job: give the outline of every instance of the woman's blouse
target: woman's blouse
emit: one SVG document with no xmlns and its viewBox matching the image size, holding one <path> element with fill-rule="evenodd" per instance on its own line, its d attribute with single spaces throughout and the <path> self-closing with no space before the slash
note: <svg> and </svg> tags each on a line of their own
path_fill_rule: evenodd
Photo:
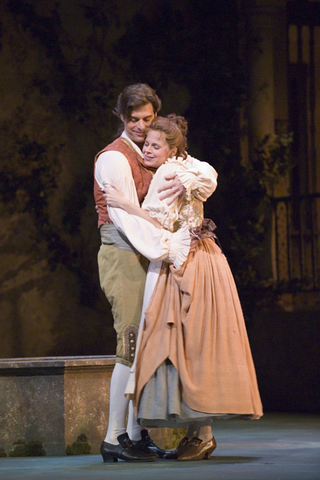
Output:
<svg viewBox="0 0 320 480">
<path fill-rule="evenodd" d="M 212 184 L 212 180 L 192 165 L 190 156 L 186 159 L 173 157 L 168 159 L 166 163 L 159 167 L 154 176 L 150 185 L 149 190 L 141 207 L 148 211 L 151 217 L 155 218 L 167 230 L 171 232 L 175 232 L 186 225 L 190 228 L 195 227 L 200 225 L 203 219 L 203 202 L 207 199 L 209 190 Z M 165 185 L 167 181 L 164 177 L 175 172 L 186 189 L 186 196 L 182 204 L 176 198 L 172 204 L 168 206 L 168 199 L 160 200 L 158 190 Z"/>
</svg>

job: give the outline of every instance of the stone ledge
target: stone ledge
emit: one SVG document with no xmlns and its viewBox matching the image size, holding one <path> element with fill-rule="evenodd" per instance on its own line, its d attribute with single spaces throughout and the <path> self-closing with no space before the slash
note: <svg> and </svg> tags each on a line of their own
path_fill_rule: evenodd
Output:
<svg viewBox="0 0 320 480">
<path fill-rule="evenodd" d="M 13 443 L 19 439 L 27 441 L 38 440 L 42 442 L 48 455 L 64 455 L 66 446 L 72 444 L 80 434 L 85 433 L 92 448 L 92 453 L 98 453 L 101 442 L 105 435 L 108 423 L 110 381 L 115 361 L 114 355 L 85 357 L 56 357 L 0 359 L 0 444 L 8 453 L 11 449 Z"/>
<path fill-rule="evenodd" d="M 64 455 L 67 445 L 71 445 L 80 434 L 85 434 L 91 447 L 91 453 L 95 454 L 99 453 L 101 442 L 105 436 L 108 427 L 110 381 L 115 362 L 115 356 L 81 356 L 77 357 L 52 357 L 0 359 L 0 445 L 8 454 L 13 447 L 13 443 L 20 439 L 27 443 L 36 440 L 42 442 L 48 456 Z M 174 430 L 166 428 L 149 430 L 151 436 L 160 447 L 170 448 L 176 445 L 185 433 L 185 429 Z"/>
<path fill-rule="evenodd" d="M 80 356 L 76 357 L 39 357 L 7 359 L 0 359 L 0 377 L 7 375 L 13 376 L 30 375 L 37 375 L 41 374 L 46 375 L 51 375 L 56 373 L 65 374 L 73 371 L 90 373 L 98 371 L 112 372 L 115 364 L 115 356 Z"/>
</svg>

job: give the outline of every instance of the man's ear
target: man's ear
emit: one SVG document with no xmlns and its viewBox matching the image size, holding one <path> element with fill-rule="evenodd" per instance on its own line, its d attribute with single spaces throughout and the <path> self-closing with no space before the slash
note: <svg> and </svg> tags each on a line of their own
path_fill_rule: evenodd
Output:
<svg viewBox="0 0 320 480">
<path fill-rule="evenodd" d="M 120 116 L 121 121 L 124 123 L 124 118 L 122 114 Z"/>
</svg>

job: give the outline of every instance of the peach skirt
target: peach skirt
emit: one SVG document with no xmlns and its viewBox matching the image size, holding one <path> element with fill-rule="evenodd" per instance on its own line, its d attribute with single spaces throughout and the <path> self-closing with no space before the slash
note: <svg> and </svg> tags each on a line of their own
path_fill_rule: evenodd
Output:
<svg viewBox="0 0 320 480">
<path fill-rule="evenodd" d="M 133 401 L 136 414 L 141 419 L 150 417 L 150 405 L 158 405 L 162 413 L 162 421 L 168 420 L 168 427 L 173 418 L 179 419 L 179 412 L 170 412 L 170 392 L 178 393 L 184 414 L 180 420 L 188 421 L 188 410 L 202 413 L 206 416 L 223 416 L 243 415 L 258 419 L 263 415 L 258 386 L 243 315 L 235 283 L 226 258 L 213 239 L 207 238 L 199 241 L 195 251 L 189 254 L 187 261 L 179 270 L 170 265 L 163 263 L 157 284 L 145 314 L 145 323 L 141 335 L 141 341 L 137 359 L 135 391 Z M 172 389 L 171 381 L 176 385 Z M 152 415 L 159 416 L 156 411 Z"/>
</svg>

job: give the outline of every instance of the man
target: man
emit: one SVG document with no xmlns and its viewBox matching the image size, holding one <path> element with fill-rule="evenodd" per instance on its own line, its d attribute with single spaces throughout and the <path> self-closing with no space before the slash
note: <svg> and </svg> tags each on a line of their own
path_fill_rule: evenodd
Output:
<svg viewBox="0 0 320 480">
<path fill-rule="evenodd" d="M 102 442 L 101 451 L 104 461 L 116 461 L 120 459 L 127 461 L 151 461 L 166 454 L 152 442 L 146 430 L 142 430 L 135 420 L 132 409 L 129 409 L 128 427 L 126 432 L 126 416 L 128 409 L 128 402 L 124 394 L 135 352 L 135 347 L 142 308 L 145 280 L 149 261 L 138 253 L 123 233 L 127 213 L 120 209 L 107 207 L 102 191 L 106 184 L 111 183 L 118 185 L 125 196 L 138 205 L 142 203 L 152 179 L 152 173 L 144 166 L 141 149 L 145 139 L 145 132 L 160 109 L 161 103 L 154 90 L 145 84 L 135 84 L 128 87 L 119 95 L 114 112 L 123 122 L 124 130 L 121 136 L 95 156 L 95 176 L 94 193 L 99 216 L 98 225 L 100 229 L 102 243 L 98 256 L 99 277 L 101 286 L 111 304 L 117 338 L 116 364 L 112 376 L 110 388 L 110 407 L 108 431 L 104 442 Z M 170 202 L 178 196 L 184 198 L 186 189 L 174 174 L 169 179 L 167 187 L 160 198 L 170 198 Z M 168 256 L 160 247 L 158 252 L 144 252 L 145 256 L 152 260 L 161 260 Z M 212 179 L 213 191 L 216 184 L 216 178 L 208 164 L 203 163 L 205 174 Z M 159 236 L 165 235 L 165 243 L 173 234 L 159 230 L 147 222 L 146 229 L 156 229 Z"/>
</svg>

